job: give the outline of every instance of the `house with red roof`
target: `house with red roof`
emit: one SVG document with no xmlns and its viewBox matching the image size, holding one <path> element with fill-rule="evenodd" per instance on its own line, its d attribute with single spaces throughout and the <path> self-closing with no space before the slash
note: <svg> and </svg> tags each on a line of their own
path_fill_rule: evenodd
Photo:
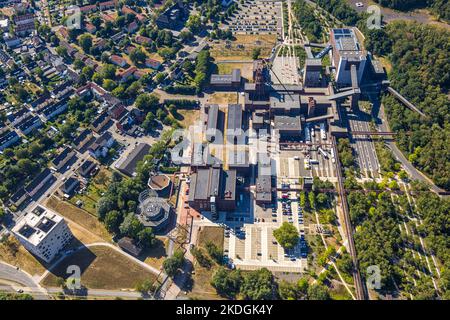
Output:
<svg viewBox="0 0 450 320">
<path fill-rule="evenodd" d="M 127 66 L 127 64 L 126 60 L 121 57 L 117 55 L 111 55 L 110 59 L 111 63 L 112 63 L 123 68 L 123 67 Z"/>
<path fill-rule="evenodd" d="M 96 32 L 97 30 L 95 26 L 91 23 L 87 22 L 85 25 L 85 30 L 90 33 L 92 34 Z"/>
<path fill-rule="evenodd" d="M 144 45 L 142 44 L 150 44 L 152 43 L 152 39 L 149 38 L 144 36 L 138 35 L 136 35 L 135 40 L 136 43 Z"/>
<path fill-rule="evenodd" d="M 155 70 L 158 70 L 161 66 L 161 62 L 157 60 L 149 58 L 148 58 L 145 60 L 145 64 L 146 66 Z"/>
<path fill-rule="evenodd" d="M 120 82 L 124 82 L 128 80 L 131 77 L 131 75 L 132 77 L 137 70 L 137 68 L 133 66 L 125 70 L 119 71 L 117 75 L 120 79 Z"/>
<path fill-rule="evenodd" d="M 137 23 L 135 22 L 137 21 L 134 21 L 129 24 L 129 25 L 125 27 L 126 32 L 130 33 L 134 33 L 138 28 L 139 27 Z"/>
</svg>

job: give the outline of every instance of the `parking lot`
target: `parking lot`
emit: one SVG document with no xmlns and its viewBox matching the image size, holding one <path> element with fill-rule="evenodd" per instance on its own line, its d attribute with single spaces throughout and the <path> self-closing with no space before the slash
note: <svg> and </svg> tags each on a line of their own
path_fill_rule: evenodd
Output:
<svg viewBox="0 0 450 320">
<path fill-rule="evenodd" d="M 331 155 L 331 145 L 330 134 L 327 134 L 325 140 L 321 139 L 319 127 L 318 125 L 311 125 L 310 129 L 314 130 L 314 134 L 311 138 L 314 144 L 323 144 L 321 148 L 325 153 L 326 157 L 320 152 L 317 145 L 313 146 L 310 152 L 311 164 L 311 168 L 314 176 L 327 179 L 331 181 L 335 181 L 336 175 L 335 164 Z"/>
<path fill-rule="evenodd" d="M 247 221 L 243 222 L 239 221 L 227 222 L 225 228 L 225 239 L 224 246 L 225 250 L 224 254 L 228 256 L 235 265 L 240 268 L 246 270 L 258 269 L 264 267 L 275 272 L 303 272 L 307 266 L 306 252 L 302 252 L 300 247 L 306 244 L 303 242 L 299 243 L 297 247 L 287 252 L 279 245 L 273 235 L 273 231 L 279 227 L 283 222 L 291 223 L 299 230 L 300 234 L 304 234 L 303 215 L 298 203 L 298 194 L 295 192 L 284 193 L 278 192 L 277 197 L 278 199 L 272 207 L 263 208 L 255 205 L 253 222 Z"/>
<path fill-rule="evenodd" d="M 229 22 L 229 26 L 232 32 L 240 34 L 275 34 L 277 33 L 281 35 L 282 30 L 281 13 L 282 7 L 281 2 L 277 2 L 265 0 L 248 0 L 242 5 L 240 5 L 239 13 L 233 16 Z"/>
</svg>

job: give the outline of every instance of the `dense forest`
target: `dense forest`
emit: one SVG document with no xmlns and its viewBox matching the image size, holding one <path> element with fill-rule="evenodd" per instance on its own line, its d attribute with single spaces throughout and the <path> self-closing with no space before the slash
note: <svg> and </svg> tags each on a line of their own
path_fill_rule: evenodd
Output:
<svg viewBox="0 0 450 320">
<path fill-rule="evenodd" d="M 321 7 L 330 13 L 336 18 L 346 25 L 355 26 L 359 19 L 359 15 L 346 1 L 342 0 L 317 0 L 316 3 Z"/>
<path fill-rule="evenodd" d="M 391 8 L 404 11 L 410 10 L 418 8 L 423 8 L 427 7 L 431 9 L 432 12 L 440 18 L 447 20 L 450 20 L 450 3 L 446 0 L 376 0 L 374 1 L 385 7 Z"/>
<path fill-rule="evenodd" d="M 350 193 L 348 198 L 352 223 L 356 227 L 355 240 L 361 274 L 365 279 L 368 275 L 368 268 L 372 266 L 378 266 L 381 274 L 381 288 L 377 291 L 382 294 L 400 294 L 409 299 L 436 299 L 438 295 L 445 299 L 450 299 L 449 244 L 448 236 L 449 228 L 449 221 L 447 214 L 450 207 L 450 202 L 432 193 L 424 192 L 415 198 L 404 195 L 395 195 L 385 192 L 378 194 L 370 190 L 371 184 L 367 183 L 364 187 L 369 189 L 368 193 L 356 192 Z M 436 271 L 431 253 L 437 258 L 437 267 L 440 274 Z M 437 293 L 432 282 L 432 277 L 436 280 Z M 419 239 L 419 234 L 424 241 L 424 248 Z M 423 259 L 424 255 L 428 258 L 429 264 Z M 409 218 L 417 218 L 417 223 Z M 373 188 L 378 187 L 374 183 Z"/>
<path fill-rule="evenodd" d="M 313 7 L 308 4 L 303 0 L 297 0 L 294 5 L 293 10 L 294 8 L 294 13 L 302 28 L 302 29 L 311 42 L 321 42 L 322 34 L 322 27 L 320 22 L 315 16 Z"/>
<path fill-rule="evenodd" d="M 392 130 L 398 133 L 397 140 L 400 147 L 414 165 L 432 178 L 436 184 L 446 189 L 450 189 L 450 105 L 448 94 L 450 87 L 450 76 L 448 72 L 450 68 L 450 33 L 438 28 L 415 23 L 395 22 L 387 26 L 385 30 L 368 31 L 366 42 L 367 49 L 378 55 L 386 55 L 392 64 L 392 70 L 389 76 L 392 86 L 408 99 L 427 115 L 426 119 L 407 109 L 391 96 L 385 96 L 383 100 Z"/>
</svg>

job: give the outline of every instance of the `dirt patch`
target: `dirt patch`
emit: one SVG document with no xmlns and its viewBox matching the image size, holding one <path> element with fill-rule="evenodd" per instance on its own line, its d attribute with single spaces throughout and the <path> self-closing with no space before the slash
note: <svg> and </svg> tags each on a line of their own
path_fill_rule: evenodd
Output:
<svg viewBox="0 0 450 320">
<path fill-rule="evenodd" d="M 178 110 L 177 112 L 182 116 L 183 120 L 181 120 L 182 125 L 186 128 L 187 128 L 195 123 L 195 121 L 201 120 L 200 119 L 200 110 Z"/>
<path fill-rule="evenodd" d="M 104 240 L 111 242 L 111 236 L 101 222 L 97 220 L 97 218 L 86 211 L 79 208 L 69 203 L 52 196 L 53 197 L 49 198 L 45 204 L 45 206 L 54 211 L 60 214 L 64 217 L 78 224 Z"/>
<path fill-rule="evenodd" d="M 231 74 L 232 70 L 235 69 L 240 69 L 241 71 L 241 76 L 249 81 L 253 81 L 253 64 L 251 63 L 230 63 L 224 62 L 222 63 L 217 63 L 219 75 L 220 74 Z"/>
<path fill-rule="evenodd" d="M 224 229 L 221 227 L 207 226 L 203 226 L 199 231 L 197 241 L 197 245 L 201 247 L 204 247 L 206 243 L 211 242 L 218 246 L 220 248 L 219 249 L 223 250 L 224 238 Z"/>
<path fill-rule="evenodd" d="M 39 260 L 28 251 L 20 244 L 18 240 L 11 236 L 4 241 L 5 242 L 0 243 L 0 260 L 12 265 L 19 267 L 27 272 L 32 275 L 40 275 L 44 273 L 46 269 L 44 262 Z"/>
<path fill-rule="evenodd" d="M 214 104 L 232 104 L 239 103 L 239 93 L 235 92 L 216 92 L 214 93 L 208 97 L 207 103 Z"/>
<path fill-rule="evenodd" d="M 261 48 L 260 58 L 267 58 L 270 56 L 272 49 L 276 43 L 276 35 L 271 35 L 265 34 L 263 35 L 235 35 L 236 40 L 227 43 L 227 41 L 221 41 L 213 44 L 210 50 L 211 56 L 217 60 L 215 61 L 232 60 L 253 60 L 252 58 L 253 50 L 257 48 Z"/>
<path fill-rule="evenodd" d="M 152 273 L 120 253 L 110 248 L 106 247 L 97 246 L 95 247 L 83 248 L 61 262 L 42 282 L 43 286 L 54 287 L 58 286 L 57 282 L 58 276 L 65 279 L 69 276 L 66 272 L 68 266 L 73 265 L 78 265 L 81 270 L 81 284 L 92 289 L 118 290 L 123 289 L 134 289 L 137 284 L 147 279 L 155 280 L 157 276 Z"/>
</svg>

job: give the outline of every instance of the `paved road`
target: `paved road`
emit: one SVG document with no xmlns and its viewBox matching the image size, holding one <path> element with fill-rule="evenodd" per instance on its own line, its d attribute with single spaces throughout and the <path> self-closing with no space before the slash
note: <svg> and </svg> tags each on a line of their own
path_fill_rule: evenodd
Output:
<svg viewBox="0 0 450 320">
<path fill-rule="evenodd" d="M 7 286 L 10 290 L 5 291 L 15 291 L 20 288 L 26 292 L 34 292 L 33 296 L 37 299 L 45 300 L 49 299 L 44 289 L 38 285 L 30 275 L 25 272 L 21 270 L 17 270 L 16 267 L 10 265 L 0 261 L 0 284 L 2 279 L 8 282 L 12 282 L 16 284 L 9 284 Z"/>
<path fill-rule="evenodd" d="M 421 181 L 427 183 L 430 187 L 433 192 L 438 193 L 444 192 L 444 190 L 435 185 L 432 181 L 421 172 L 414 167 L 408 160 L 397 146 L 395 142 L 391 140 L 387 140 L 386 142 L 391 150 L 395 158 L 400 162 L 412 179 Z M 384 109 L 384 106 L 375 101 L 374 106 L 375 110 L 379 109 L 378 116 L 378 125 L 381 131 L 390 131 L 390 129 Z"/>
<path fill-rule="evenodd" d="M 450 25 L 443 22 L 433 21 L 433 17 L 429 13 L 427 10 L 418 10 L 406 12 L 403 12 L 379 6 L 380 7 L 382 16 L 384 21 L 388 23 L 396 20 L 400 20 L 415 21 L 420 23 L 437 25 L 445 28 L 450 30 Z M 370 0 L 346 0 L 357 12 L 366 12 L 368 7 L 374 2 Z M 359 8 L 354 5 L 358 2 L 362 2 L 364 5 L 364 7 Z"/>
</svg>

